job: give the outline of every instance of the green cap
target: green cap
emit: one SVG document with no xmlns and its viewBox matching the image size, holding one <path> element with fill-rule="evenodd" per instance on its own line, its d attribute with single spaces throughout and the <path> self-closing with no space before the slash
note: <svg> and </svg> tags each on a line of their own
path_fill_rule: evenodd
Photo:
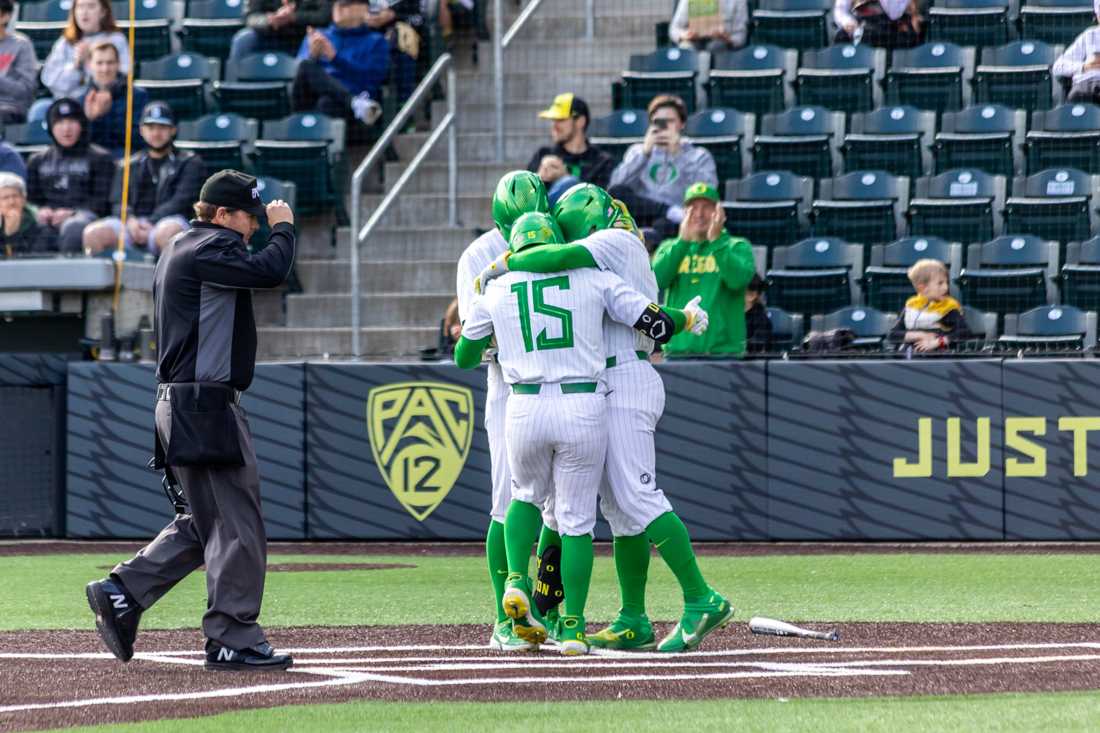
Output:
<svg viewBox="0 0 1100 733">
<path fill-rule="evenodd" d="M 719 202 L 719 196 L 717 190 L 712 186 L 704 182 L 697 182 L 688 187 L 684 194 L 683 203 L 687 205 L 691 201 L 698 198 L 705 198 L 714 202 Z"/>
<path fill-rule="evenodd" d="M 613 204 L 613 198 L 603 189 L 590 183 L 579 183 L 570 188 L 560 196 L 555 205 L 552 213 L 567 241 L 574 241 L 586 237 L 594 232 L 612 227 L 620 214 Z"/>
<path fill-rule="evenodd" d="M 565 241 L 556 222 L 550 215 L 540 212 L 532 212 L 520 215 L 512 225 L 509 243 L 512 251 L 517 252 L 532 246 L 544 244 L 560 244 Z"/>
<path fill-rule="evenodd" d="M 498 183 L 492 199 L 492 215 L 495 225 L 506 240 L 510 240 L 510 233 L 513 223 L 523 214 L 531 212 L 549 212 L 549 206 L 545 186 L 537 175 L 525 170 L 519 170 L 506 173 Z"/>
</svg>

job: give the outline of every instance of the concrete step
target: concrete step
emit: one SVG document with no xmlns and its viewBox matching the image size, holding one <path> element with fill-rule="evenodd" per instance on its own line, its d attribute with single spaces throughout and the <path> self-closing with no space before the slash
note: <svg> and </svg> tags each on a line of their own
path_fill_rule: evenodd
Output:
<svg viewBox="0 0 1100 733">
<path fill-rule="evenodd" d="M 481 233 L 471 227 L 452 228 L 441 225 L 415 228 L 380 228 L 373 231 L 368 240 L 360 245 L 361 259 L 366 260 L 457 260 L 467 245 Z M 346 263 L 350 258 L 350 230 L 342 227 L 338 232 L 337 248 L 331 248 L 318 257 L 310 257 L 310 259 L 330 260 L 342 260 Z"/>
<path fill-rule="evenodd" d="M 446 194 L 414 194 L 397 198 L 384 215 L 380 223 L 388 228 L 446 226 L 448 219 L 448 198 Z M 492 225 L 490 197 L 484 193 L 458 195 L 456 199 L 458 221 L 465 227 L 479 226 L 486 228 Z M 366 196 L 364 200 L 364 212 L 372 212 L 381 200 L 381 196 Z"/>
<path fill-rule="evenodd" d="M 409 294 L 405 293 L 381 292 L 361 296 L 361 324 L 365 326 L 388 327 L 424 327 L 431 324 L 438 324 L 454 296 L 453 285 L 446 292 Z M 308 293 L 287 296 L 287 326 L 304 328 L 317 327 L 350 326 L 351 294 L 316 294 Z"/>
<path fill-rule="evenodd" d="M 363 260 L 360 266 L 361 292 L 396 291 L 409 293 L 430 292 L 444 292 L 455 287 L 457 262 L 453 260 L 437 261 L 375 261 Z M 309 260 L 297 262 L 298 275 L 306 291 L 317 294 L 351 293 L 349 261 Z"/>
<path fill-rule="evenodd" d="M 581 37 L 555 36 L 558 40 L 540 40 L 516 41 L 504 50 L 504 66 L 506 74 L 521 72 L 535 73 L 550 70 L 557 76 L 576 71 L 601 71 L 617 74 L 628 66 L 630 55 L 653 52 L 655 43 L 651 25 L 647 36 L 622 38 L 615 36 L 608 38 L 596 38 L 590 42 Z M 494 68 L 493 43 L 481 42 L 478 49 L 480 69 L 490 73 Z"/>
<path fill-rule="evenodd" d="M 551 100 L 540 102 L 505 103 L 505 116 L 510 130 L 535 134 L 541 132 L 545 134 L 549 127 L 549 122 L 538 117 L 538 113 L 547 108 Z M 463 104 L 459 99 L 459 111 L 457 118 L 459 132 L 481 132 L 495 129 L 495 106 L 491 104 Z M 446 113 L 446 101 L 432 102 L 432 121 L 442 120 Z M 606 107 L 610 107 L 609 99 Z"/>
<path fill-rule="evenodd" d="M 351 329 L 347 327 L 330 327 L 326 328 L 258 328 L 258 357 L 263 360 L 281 360 L 306 357 L 345 358 L 351 354 Z M 418 358 L 420 349 L 436 346 L 438 338 L 438 324 L 428 327 L 371 327 L 359 329 L 364 356 L 374 359 Z"/>
<path fill-rule="evenodd" d="M 285 286 L 270 290 L 254 290 L 252 299 L 255 319 L 258 325 L 271 326 L 277 326 L 285 324 L 284 299 L 286 292 Z"/>
<path fill-rule="evenodd" d="M 598 7 L 594 33 L 598 40 L 615 40 L 636 39 L 640 41 L 648 39 L 652 46 L 654 40 L 654 30 L 657 23 L 670 20 L 672 12 L 671 4 L 660 3 L 661 9 L 639 9 L 635 11 L 634 3 L 625 3 L 614 8 Z M 546 12 L 551 8 L 541 8 L 529 19 L 509 46 L 513 49 L 521 48 L 525 43 L 547 38 L 573 38 L 583 40 L 586 26 L 584 12 L 559 11 L 556 1 L 551 4 L 552 12 Z"/>
<path fill-rule="evenodd" d="M 457 137 L 457 154 L 461 167 L 471 162 L 495 162 L 495 134 L 490 132 L 460 132 Z M 524 167 L 537 148 L 547 143 L 549 137 L 545 131 L 538 132 L 516 133 L 510 131 L 505 134 L 505 162 L 518 167 Z M 394 142 L 402 161 L 411 161 L 413 157 L 425 143 L 429 133 L 412 133 L 401 136 Z M 447 162 L 447 149 L 446 138 L 443 138 L 432 148 L 425 161 Z"/>
<path fill-rule="evenodd" d="M 547 71 L 506 73 L 504 78 L 505 98 L 508 103 L 537 103 L 546 106 L 558 93 L 571 92 L 585 99 L 589 104 L 610 105 L 612 81 L 619 78 L 619 70 L 614 72 L 602 71 L 572 71 L 560 78 L 552 75 Z M 475 105 L 486 105 L 491 108 L 495 101 L 495 91 L 491 73 L 458 73 L 458 102 L 463 108 Z M 629 59 L 624 59 L 623 69 Z"/>
<path fill-rule="evenodd" d="M 501 176 L 514 169 L 515 165 L 486 162 L 465 162 L 460 164 L 458 173 L 459 191 L 463 193 L 483 193 L 490 196 Z M 403 190 L 407 194 L 434 193 L 442 193 L 447 190 L 448 174 L 448 164 L 441 162 L 425 162 L 411 178 Z M 395 163 L 386 165 L 386 175 L 389 180 L 395 180 L 405 170 L 405 163 Z"/>
</svg>

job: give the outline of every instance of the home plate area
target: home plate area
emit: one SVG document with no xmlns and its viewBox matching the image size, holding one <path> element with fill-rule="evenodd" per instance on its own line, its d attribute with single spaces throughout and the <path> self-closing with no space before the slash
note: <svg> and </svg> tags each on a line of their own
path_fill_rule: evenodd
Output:
<svg viewBox="0 0 1100 733">
<path fill-rule="evenodd" d="M 101 651 L 92 632 L 0 633 L 0 729 L 8 730 L 88 723 L 190 716 L 235 709 L 359 699 L 499 701 L 597 699 L 790 698 L 1100 689 L 1100 626 L 1059 624 L 949 624 L 803 623 L 808 626 L 841 629 L 841 642 L 755 636 L 741 623 L 714 634 L 700 650 L 675 655 L 594 650 L 588 657 L 561 657 L 551 644 L 536 652 L 495 653 L 483 645 L 489 629 L 478 626 L 415 626 L 271 629 L 271 641 L 295 656 L 295 666 L 286 673 L 210 673 L 202 669 L 201 637 L 190 631 L 154 631 L 141 634 L 135 659 L 125 666 Z"/>
</svg>

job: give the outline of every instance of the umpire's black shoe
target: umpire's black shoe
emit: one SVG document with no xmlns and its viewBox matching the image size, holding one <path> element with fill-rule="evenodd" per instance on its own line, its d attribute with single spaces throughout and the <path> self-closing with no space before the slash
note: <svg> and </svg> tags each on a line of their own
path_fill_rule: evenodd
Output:
<svg viewBox="0 0 1100 733">
<path fill-rule="evenodd" d="M 141 615 L 143 609 L 136 603 L 122 584 L 116 579 L 110 577 L 103 580 L 90 582 L 86 587 L 87 600 L 96 617 L 96 625 L 99 635 L 109 650 L 121 661 L 127 662 L 133 657 L 135 640 Z"/>
<path fill-rule="evenodd" d="M 254 647 L 241 650 L 235 650 L 213 642 L 207 642 L 205 668 L 209 670 L 226 671 L 261 671 L 284 670 L 290 667 L 293 662 L 292 657 L 287 654 L 277 654 L 270 644 L 266 641 Z"/>
</svg>

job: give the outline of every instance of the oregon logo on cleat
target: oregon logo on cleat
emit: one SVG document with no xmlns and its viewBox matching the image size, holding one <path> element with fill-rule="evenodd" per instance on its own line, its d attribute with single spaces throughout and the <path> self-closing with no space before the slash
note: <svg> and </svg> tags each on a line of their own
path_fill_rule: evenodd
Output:
<svg viewBox="0 0 1100 733">
<path fill-rule="evenodd" d="M 403 507 L 421 522 L 442 503 L 458 478 L 468 456 L 474 429 L 474 399 L 470 388 L 440 382 L 403 382 L 372 388 L 368 395 L 366 417 L 371 448 L 378 469 L 388 487 Z"/>
</svg>

